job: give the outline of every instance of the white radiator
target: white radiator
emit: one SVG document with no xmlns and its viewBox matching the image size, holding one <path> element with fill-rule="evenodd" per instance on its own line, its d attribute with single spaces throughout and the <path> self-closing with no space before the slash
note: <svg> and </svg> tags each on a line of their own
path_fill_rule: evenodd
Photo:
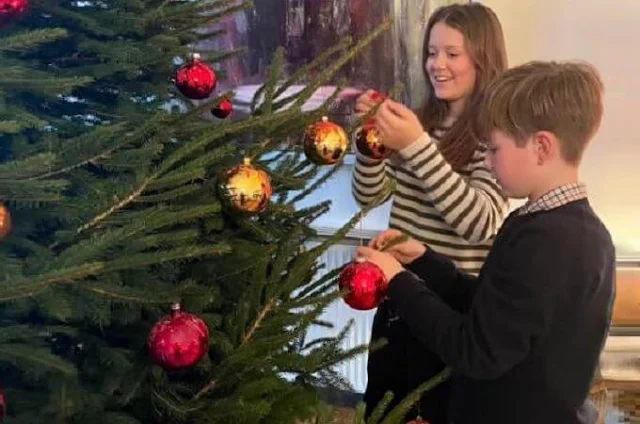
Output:
<svg viewBox="0 0 640 424">
<path fill-rule="evenodd" d="M 310 328 L 308 334 L 308 341 L 314 340 L 321 337 L 330 337 L 338 334 L 350 320 L 354 319 L 354 324 L 342 345 L 346 349 L 369 343 L 371 328 L 375 311 L 361 311 L 353 310 L 340 299 L 339 299 L 326 309 L 320 319 L 333 324 L 334 329 L 317 326 Z M 367 358 L 365 353 L 345 362 L 337 366 L 337 371 L 352 385 L 355 392 L 363 393 L 365 389 L 367 380 Z M 321 273 L 335 269 L 350 261 L 353 257 L 355 246 L 351 245 L 333 245 L 321 256 L 320 260 L 325 266 Z"/>
</svg>

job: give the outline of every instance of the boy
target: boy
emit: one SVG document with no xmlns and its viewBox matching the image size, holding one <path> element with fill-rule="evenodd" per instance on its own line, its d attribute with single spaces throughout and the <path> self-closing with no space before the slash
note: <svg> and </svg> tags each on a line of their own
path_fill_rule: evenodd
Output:
<svg viewBox="0 0 640 424">
<path fill-rule="evenodd" d="M 601 79 L 593 66 L 583 63 L 532 62 L 509 70 L 495 80 L 487 91 L 477 127 L 484 139 L 490 139 L 488 162 L 501 186 L 510 197 L 528 198 L 528 202 L 510 215 L 503 225 L 478 278 L 462 273 L 447 259 L 414 240 L 392 246 L 384 252 L 375 250 L 400 234 L 395 229 L 384 232 L 367 247 L 358 248 L 358 254 L 381 267 L 389 281 L 388 299 L 415 338 L 439 355 L 443 361 L 454 369 L 451 415 L 454 424 L 570 424 L 595 423 L 598 413 L 586 397 L 609 326 L 614 295 L 615 254 L 610 234 L 589 205 L 584 186 L 578 182 L 579 164 L 585 149 L 599 127 L 603 112 Z"/>
</svg>

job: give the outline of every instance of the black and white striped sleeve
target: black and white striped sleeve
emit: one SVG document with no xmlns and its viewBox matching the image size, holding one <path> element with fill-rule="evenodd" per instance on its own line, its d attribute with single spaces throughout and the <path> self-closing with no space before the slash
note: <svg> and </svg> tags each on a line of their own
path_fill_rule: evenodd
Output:
<svg viewBox="0 0 640 424">
<path fill-rule="evenodd" d="M 471 170 L 469 177 L 465 178 L 453 170 L 428 134 L 424 133 L 420 138 L 399 153 L 414 173 L 425 193 L 425 200 L 431 203 L 441 214 L 444 219 L 459 236 L 472 243 L 477 243 L 488 239 L 495 235 L 508 211 L 508 201 L 484 162 L 486 154 L 482 148 L 476 152 L 469 166 Z"/>
<path fill-rule="evenodd" d="M 352 176 L 352 192 L 355 199 L 360 206 L 365 207 L 369 205 L 374 199 L 382 193 L 388 179 L 394 177 L 394 173 L 392 167 L 388 164 L 388 160 L 376 161 L 356 154 L 356 160 Z"/>
</svg>

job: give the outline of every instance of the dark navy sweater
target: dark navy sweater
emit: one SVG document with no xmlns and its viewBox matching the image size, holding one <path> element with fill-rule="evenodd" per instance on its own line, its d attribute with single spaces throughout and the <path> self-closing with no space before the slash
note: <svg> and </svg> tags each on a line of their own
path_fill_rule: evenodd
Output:
<svg viewBox="0 0 640 424">
<path fill-rule="evenodd" d="M 390 281 L 388 294 L 390 302 L 416 338 L 454 369 L 451 415 L 454 424 L 590 424 L 596 421 L 596 410 L 587 400 L 588 392 L 609 327 L 615 291 L 615 253 L 610 234 L 591 208 L 587 200 L 583 199 L 549 210 L 522 215 L 512 214 L 504 223 L 478 277 L 462 273 L 445 257 L 429 250 Z"/>
</svg>

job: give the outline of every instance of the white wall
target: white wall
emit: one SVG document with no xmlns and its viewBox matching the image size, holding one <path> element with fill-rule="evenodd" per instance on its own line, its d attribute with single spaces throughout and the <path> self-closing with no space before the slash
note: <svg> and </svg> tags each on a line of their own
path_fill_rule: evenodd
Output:
<svg viewBox="0 0 640 424">
<path fill-rule="evenodd" d="M 532 59 L 552 60 L 579 59 L 587 60 L 599 68 L 605 83 L 605 117 L 600 131 L 586 155 L 583 166 L 583 179 L 588 185 L 593 205 L 610 229 L 620 255 L 640 256 L 640 0 L 483 0 L 482 3 L 494 9 L 501 21 L 505 32 L 510 65 L 516 65 Z"/>
</svg>

